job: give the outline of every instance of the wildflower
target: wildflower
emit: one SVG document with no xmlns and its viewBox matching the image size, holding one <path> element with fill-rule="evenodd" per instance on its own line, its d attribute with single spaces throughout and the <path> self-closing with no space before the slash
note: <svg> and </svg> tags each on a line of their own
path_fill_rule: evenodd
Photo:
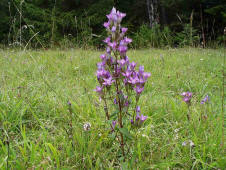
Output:
<svg viewBox="0 0 226 170">
<path fill-rule="evenodd" d="M 108 37 L 104 40 L 102 41 L 105 42 L 107 45 L 110 41 L 111 39 L 112 38 Z"/>
<path fill-rule="evenodd" d="M 140 127 L 147 118 L 148 117 L 143 115 L 142 113 L 140 116 L 138 112 L 135 119 L 136 120 L 135 123 L 136 126 Z"/>
<path fill-rule="evenodd" d="M 192 97 L 192 93 L 190 92 L 184 92 L 181 94 L 184 98 L 183 99 L 184 103 L 185 101 L 187 104 L 191 104 L 190 103 Z"/>
<path fill-rule="evenodd" d="M 69 101 L 66 103 L 70 106 L 71 106 L 71 102 Z"/>
<path fill-rule="evenodd" d="M 103 60 L 107 59 L 106 58 L 106 56 L 107 55 L 104 54 L 100 55 L 100 58 Z"/>
<path fill-rule="evenodd" d="M 83 127 L 84 131 L 89 131 L 91 128 L 91 124 L 88 122 L 84 124 Z"/>
<path fill-rule="evenodd" d="M 144 87 L 142 87 L 138 85 L 138 87 L 137 85 L 134 89 L 137 95 L 140 95 L 144 89 Z"/>
<path fill-rule="evenodd" d="M 137 76 L 133 76 L 135 77 L 129 77 L 129 78 L 128 82 L 133 85 L 135 85 L 138 81 L 139 83 L 139 80 Z"/>
<path fill-rule="evenodd" d="M 189 145 L 190 147 L 194 147 L 195 145 L 193 141 L 191 140 L 187 140 L 189 141 L 185 141 L 182 143 L 182 147 L 183 146 Z"/>
<path fill-rule="evenodd" d="M 140 113 L 140 106 L 137 106 L 136 109 L 136 113 Z"/>
<path fill-rule="evenodd" d="M 124 66 L 126 64 L 126 60 L 122 59 L 117 62 L 122 66 Z"/>
<path fill-rule="evenodd" d="M 127 32 L 128 28 L 122 27 L 124 28 L 121 28 L 122 33 L 123 33 Z"/>
<path fill-rule="evenodd" d="M 111 30 L 112 32 L 116 32 L 116 27 L 114 25 Z"/>
<path fill-rule="evenodd" d="M 105 69 L 105 62 L 100 62 L 97 64 L 98 70 Z M 106 56 L 104 55 L 103 56 L 99 56 L 103 58 Z"/>
<path fill-rule="evenodd" d="M 121 45 L 118 47 L 118 50 L 122 56 L 123 55 L 127 52 L 127 46 Z"/>
<path fill-rule="evenodd" d="M 147 118 L 147 116 L 141 115 L 140 117 L 140 121 L 143 123 Z"/>
<path fill-rule="evenodd" d="M 134 62 L 130 63 L 129 68 L 132 70 L 134 70 L 136 66 L 136 64 L 137 63 Z"/>
<path fill-rule="evenodd" d="M 112 121 L 112 127 L 114 130 L 117 122 L 117 121 Z"/>
<path fill-rule="evenodd" d="M 194 147 L 195 145 L 193 141 L 191 140 L 189 140 L 189 143 L 190 147 Z"/>
<path fill-rule="evenodd" d="M 175 133 L 179 132 L 179 129 L 175 129 L 174 131 Z"/>
<path fill-rule="evenodd" d="M 110 77 L 106 79 L 104 77 L 104 81 L 103 85 L 107 86 L 111 86 L 112 83 L 116 81 L 111 78 L 113 77 Z"/>
<path fill-rule="evenodd" d="M 114 104 L 117 104 L 118 103 L 116 97 L 114 100 Z"/>
<path fill-rule="evenodd" d="M 144 79 L 147 80 L 151 75 L 151 73 L 145 72 L 143 74 Z"/>
<path fill-rule="evenodd" d="M 132 41 L 133 40 L 127 37 L 124 38 L 124 43 L 127 44 L 131 43 Z"/>
<path fill-rule="evenodd" d="M 99 92 L 97 93 L 102 93 L 103 88 L 99 86 L 98 85 L 94 91 Z"/>
<path fill-rule="evenodd" d="M 201 100 L 201 104 L 203 104 L 207 102 L 209 102 L 210 99 L 208 95 L 207 95 Z"/>
<path fill-rule="evenodd" d="M 111 103 L 105 100 L 111 100 L 114 105 L 118 105 L 114 108 L 118 109 L 116 111 L 117 116 L 121 118 L 118 121 L 114 120 L 110 123 L 113 131 L 117 124 L 125 126 L 129 123 L 124 121 L 128 120 L 132 126 L 140 127 L 148 117 L 140 113 L 140 107 L 138 106 L 132 110 L 136 112 L 134 114 L 132 120 L 129 120 L 126 117 L 131 115 L 131 110 L 130 104 L 133 105 L 133 100 L 130 99 L 134 94 L 136 98 L 136 103 L 138 103 L 140 94 L 143 92 L 145 84 L 148 78 L 152 74 L 144 72 L 144 67 L 140 65 L 139 70 L 135 70 L 137 64 L 134 62 L 130 62 L 128 57 L 126 54 L 128 50 L 128 46 L 133 40 L 125 36 L 125 34 L 129 28 L 121 27 L 121 20 L 127 15 L 118 11 L 114 8 L 112 8 L 111 12 L 107 15 L 108 21 L 103 24 L 107 31 L 109 35 L 103 42 L 106 43 L 106 50 L 104 54 L 100 55 L 101 62 L 97 64 L 97 69 L 96 74 L 99 85 L 96 87 L 95 91 L 99 94 L 101 99 L 106 103 Z M 108 120 L 110 119 L 110 113 L 105 112 Z M 109 104 L 109 112 L 113 110 Z M 124 153 L 123 147 L 125 143 L 121 143 L 122 149 Z M 123 134 L 122 139 L 118 142 L 123 141 Z M 91 125 L 89 126 L 87 125 L 88 129 L 89 129 Z M 84 129 L 87 129 L 85 126 L 84 124 Z"/>
<path fill-rule="evenodd" d="M 141 76 L 144 72 L 144 66 L 140 66 L 139 69 L 139 73 Z"/>
<path fill-rule="evenodd" d="M 109 29 L 110 23 L 111 22 L 106 22 L 102 25 L 106 28 Z"/>
<path fill-rule="evenodd" d="M 109 42 L 108 45 L 114 50 L 116 50 L 117 43 L 114 41 L 113 43 Z"/>
<path fill-rule="evenodd" d="M 129 78 L 131 76 L 132 72 L 128 70 L 126 70 L 125 73 L 123 73 L 121 74 L 127 78 Z"/>
<path fill-rule="evenodd" d="M 187 144 L 187 142 L 185 140 L 182 144 L 182 146 L 186 146 Z"/>
</svg>

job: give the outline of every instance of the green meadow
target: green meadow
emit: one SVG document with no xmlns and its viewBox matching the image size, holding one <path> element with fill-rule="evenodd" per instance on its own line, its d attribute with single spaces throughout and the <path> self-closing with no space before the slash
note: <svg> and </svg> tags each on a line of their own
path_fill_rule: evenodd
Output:
<svg viewBox="0 0 226 170">
<path fill-rule="evenodd" d="M 0 50 L 0 169 L 113 169 L 222 169 L 226 168 L 225 148 L 222 143 L 222 100 L 224 101 L 222 94 L 222 79 L 223 59 L 226 53 L 226 49 L 214 49 L 183 48 L 166 50 L 158 49 L 130 50 L 127 54 L 131 61 L 135 61 L 140 65 L 144 65 L 145 71 L 150 72 L 151 76 L 146 84 L 139 103 L 141 107 L 141 113 L 149 116 L 135 137 L 131 133 L 132 139 L 127 139 L 125 160 L 122 159 L 118 142 L 112 135 L 106 120 L 102 102 L 94 90 L 98 84 L 96 77 L 96 65 L 100 60 L 99 56 L 104 51 L 74 49 L 70 50 L 35 50 L 31 51 L 5 50 Z M 181 92 L 191 91 L 193 95 L 189 111 L 186 104 L 182 99 Z M 199 103 L 207 94 L 211 100 L 203 105 Z M 88 122 L 92 125 L 89 131 L 84 130 L 83 125 Z M 191 115 L 190 122 L 187 118 L 188 110 Z"/>
</svg>

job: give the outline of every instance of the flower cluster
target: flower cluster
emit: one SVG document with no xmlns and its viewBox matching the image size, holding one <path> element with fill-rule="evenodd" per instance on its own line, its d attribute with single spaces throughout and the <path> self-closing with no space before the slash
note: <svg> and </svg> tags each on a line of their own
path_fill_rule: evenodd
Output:
<svg viewBox="0 0 226 170">
<path fill-rule="evenodd" d="M 140 127 L 147 118 L 147 116 L 144 116 L 142 113 L 140 116 L 140 106 L 137 106 L 136 110 L 136 114 L 135 123 L 133 119 L 131 119 L 131 124 L 137 126 L 135 127 Z"/>
<path fill-rule="evenodd" d="M 184 97 L 183 100 L 185 102 L 188 104 L 190 104 L 192 96 L 192 93 L 190 92 L 184 92 L 180 95 Z"/>
<path fill-rule="evenodd" d="M 148 78 L 151 74 L 144 71 L 144 67 L 140 66 L 138 71 L 135 70 L 136 64 L 135 62 L 130 62 L 128 57 L 126 54 L 128 48 L 128 44 L 133 40 L 125 36 L 127 28 L 121 26 L 121 20 L 127 15 L 120 12 L 113 8 L 110 14 L 107 15 L 108 21 L 104 23 L 104 27 L 106 28 L 110 35 L 103 41 L 107 44 L 106 53 L 99 56 L 102 61 L 97 64 L 98 69 L 96 73 L 98 82 L 99 82 L 100 86 L 97 86 L 96 90 L 102 97 L 104 88 L 110 88 L 113 83 L 116 83 L 116 79 L 122 80 L 127 89 L 131 88 L 135 91 L 137 95 L 140 95 L 144 89 L 144 85 Z"/>
<path fill-rule="evenodd" d="M 132 110 L 128 108 L 131 107 L 132 109 L 132 96 L 135 96 L 135 105 L 136 107 L 140 96 L 144 89 L 145 84 L 147 80 L 151 75 L 150 73 L 144 71 L 144 66 L 140 66 L 136 69 L 137 65 L 135 62 L 131 62 L 126 54 L 128 49 L 128 45 L 133 41 L 126 36 L 127 28 L 121 26 L 121 20 L 127 15 L 124 13 L 122 13 L 113 8 L 108 16 L 107 14 L 108 21 L 103 24 L 106 29 L 108 33 L 107 37 L 103 42 L 107 45 L 105 53 L 100 55 L 101 62 L 98 63 L 97 66 L 96 76 L 99 83 L 95 90 L 105 102 L 105 112 L 108 119 L 110 118 L 107 108 L 108 108 L 106 100 L 110 99 L 115 106 L 116 106 L 118 110 L 117 121 L 113 119 L 111 127 L 114 129 L 117 123 L 121 129 L 125 121 L 122 121 L 122 119 L 127 120 L 131 120 L 135 126 L 140 126 L 147 118 L 147 116 L 140 115 L 140 113 L 135 106 L 133 117 L 128 119 L 126 115 L 132 115 L 127 113 Z"/>
</svg>

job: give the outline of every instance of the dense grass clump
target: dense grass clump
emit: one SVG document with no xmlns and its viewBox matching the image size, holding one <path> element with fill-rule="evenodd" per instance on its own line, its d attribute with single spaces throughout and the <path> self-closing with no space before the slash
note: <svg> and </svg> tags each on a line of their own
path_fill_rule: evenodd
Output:
<svg viewBox="0 0 226 170">
<path fill-rule="evenodd" d="M 0 169 L 10 168 L 15 169 L 88 169 L 93 168 L 100 169 L 104 168 L 143 169 L 171 169 L 175 168 L 182 169 L 224 169 L 226 162 L 223 149 L 220 145 L 222 133 L 221 128 L 222 116 L 221 118 L 222 64 L 225 50 L 195 49 L 187 48 L 185 49 L 155 50 L 157 49 L 130 51 L 128 54 L 132 60 L 144 66 L 145 70 L 152 73 L 152 77 L 145 86 L 140 104 L 142 111 L 148 118 L 136 137 L 136 143 L 124 147 L 129 151 L 125 162 L 120 159 L 120 148 L 109 131 L 109 127 L 105 122 L 105 115 L 102 104 L 94 91 L 97 81 L 95 76 L 96 64 L 99 60 L 99 55 L 103 52 L 78 50 L 64 51 L 29 51 L 23 52 L 10 50 L 0 51 Z M 187 120 L 188 107 L 181 97 L 181 92 L 192 91 L 192 99 L 189 107 L 190 121 Z M 199 104 L 207 94 L 210 100 L 203 104 Z M 86 130 L 82 127 L 86 124 L 92 125 Z"/>
</svg>

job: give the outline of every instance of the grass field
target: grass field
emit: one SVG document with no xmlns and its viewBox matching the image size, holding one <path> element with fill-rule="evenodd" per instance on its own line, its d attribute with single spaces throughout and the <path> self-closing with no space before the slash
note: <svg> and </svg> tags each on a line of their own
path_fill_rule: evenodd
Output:
<svg viewBox="0 0 226 170">
<path fill-rule="evenodd" d="M 152 169 L 224 169 L 226 165 L 224 150 L 221 146 L 222 128 L 222 114 L 221 110 L 222 98 L 222 70 L 223 58 L 226 53 L 224 49 L 213 50 L 209 49 L 202 49 L 187 48 L 183 49 L 174 49 L 166 50 L 154 49 L 130 51 L 128 55 L 130 59 L 144 66 L 146 71 L 152 74 L 147 83 L 139 104 L 143 114 L 148 115 L 148 119 L 140 130 L 137 137 L 131 141 L 129 146 L 126 146 L 127 156 L 125 163 L 120 156 L 120 149 L 117 142 L 109 136 L 109 127 L 106 123 L 103 107 L 97 94 L 93 91 L 97 84 L 95 73 L 96 69 L 96 63 L 100 61 L 99 56 L 102 51 L 75 50 L 62 51 L 58 50 L 42 51 L 18 51 L 8 50 L 0 51 L 0 169 L 27 169 Z M 189 91 L 193 93 L 192 103 L 190 108 L 191 118 L 189 122 L 186 117 L 188 109 L 180 94 L 185 91 Z M 203 105 L 199 103 L 207 93 L 210 97 L 210 102 Z M 90 121 L 91 127 L 90 131 L 83 131 L 83 124 Z M 190 147 L 189 140 L 195 145 Z M 72 104 L 70 108 L 68 104 L 69 100 Z"/>
</svg>

